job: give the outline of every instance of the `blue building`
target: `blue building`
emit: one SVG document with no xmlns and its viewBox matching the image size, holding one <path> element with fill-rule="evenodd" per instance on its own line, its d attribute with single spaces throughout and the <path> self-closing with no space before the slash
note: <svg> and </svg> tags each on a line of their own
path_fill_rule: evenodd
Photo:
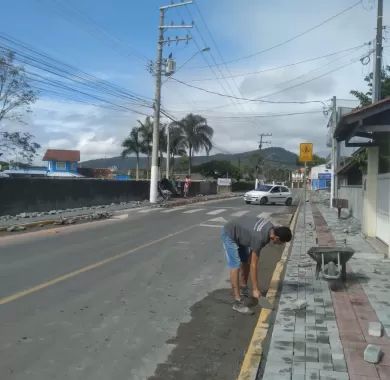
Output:
<svg viewBox="0 0 390 380">
<path fill-rule="evenodd" d="M 81 177 L 78 173 L 78 163 L 80 160 L 80 151 L 76 150 L 64 150 L 48 149 L 43 157 L 43 161 L 47 161 L 48 176 L 73 177 Z"/>
<path fill-rule="evenodd" d="M 330 190 L 332 171 L 329 165 L 319 165 L 311 168 L 310 177 L 311 185 L 311 189 L 314 190 Z"/>
</svg>

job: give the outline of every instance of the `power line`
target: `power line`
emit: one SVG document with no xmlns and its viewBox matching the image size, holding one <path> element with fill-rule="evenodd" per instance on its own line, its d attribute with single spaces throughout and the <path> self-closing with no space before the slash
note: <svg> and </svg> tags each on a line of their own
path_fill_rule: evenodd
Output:
<svg viewBox="0 0 390 380">
<path fill-rule="evenodd" d="M 363 47 L 372 44 L 370 43 L 366 43 L 350 48 L 340 50 L 335 52 L 324 55 L 306 59 L 292 63 L 284 65 L 277 66 L 266 69 L 253 71 L 244 73 L 240 73 L 229 76 L 225 76 L 225 78 L 236 78 L 251 75 L 255 75 L 263 73 L 268 72 L 274 71 L 282 69 L 299 65 L 305 63 L 311 62 L 322 59 L 330 57 L 344 52 L 353 51 L 357 50 Z M 214 78 L 204 78 L 202 79 L 194 79 L 188 82 L 196 82 L 211 81 L 216 79 Z"/>
<path fill-rule="evenodd" d="M 256 99 L 263 99 L 268 98 L 277 94 L 279 94 L 294 88 L 299 87 L 306 84 L 335 72 L 340 70 L 346 67 L 358 62 L 360 60 L 360 56 L 359 58 L 356 58 L 349 62 L 338 67 L 328 71 L 322 74 L 291 86 L 283 88 L 283 89 L 268 94 Z"/>
<path fill-rule="evenodd" d="M 202 53 L 202 56 L 210 70 L 217 79 L 219 77 L 218 76 L 215 71 L 214 67 L 218 70 L 222 78 L 217 80 L 223 92 L 228 93 L 230 93 L 233 97 L 235 96 L 234 92 L 231 87 L 229 82 L 225 79 L 223 78 L 223 74 L 220 68 L 217 64 L 217 62 L 212 53 L 213 52 L 210 52 L 210 56 L 212 60 L 214 63 L 214 65 L 211 65 Z M 207 45 L 206 41 L 196 24 L 195 23 L 195 28 L 201 39 L 204 44 Z M 193 19 L 193 16 L 189 8 L 186 6 L 185 8 L 189 16 L 189 17 Z M 239 104 L 233 99 L 235 98 L 231 98 L 230 100 L 233 105 L 237 107 Z M 191 33 L 192 38 L 194 42 L 199 50 L 199 46 L 195 39 Z M 226 84 L 226 89 L 225 87 Z"/>
<path fill-rule="evenodd" d="M 273 101 L 258 99 L 253 99 L 242 97 L 231 96 L 231 95 L 221 93 L 210 90 L 196 86 L 190 84 L 177 79 L 173 77 L 171 77 L 171 79 L 188 87 L 192 88 L 208 93 L 223 97 L 232 98 L 238 100 L 243 100 L 249 102 L 257 102 L 275 104 L 299 104 L 320 103 L 326 105 L 323 101 L 319 100 L 301 101 Z"/>
<path fill-rule="evenodd" d="M 51 81 L 46 78 L 43 78 L 43 80 L 37 79 L 32 78 L 27 76 L 27 78 L 34 82 L 44 84 L 66 90 L 86 96 L 102 102 L 115 107 L 119 108 L 136 113 L 137 114 L 149 116 L 144 113 L 122 105 L 117 104 L 111 101 L 95 95 L 79 90 L 73 88 L 61 83 L 59 83 L 56 81 Z M 38 74 L 34 74 L 32 75 L 36 75 Z M 37 76 L 40 77 L 42 76 Z"/>
<path fill-rule="evenodd" d="M 251 115 L 235 116 L 210 115 L 205 115 L 209 118 L 212 119 L 216 118 L 217 119 L 235 119 L 256 118 L 268 118 L 279 117 L 292 116 L 310 114 L 323 114 L 323 111 L 321 111 L 317 110 L 317 111 L 314 110 L 312 111 L 299 112 L 281 113 L 258 114 Z"/>
<path fill-rule="evenodd" d="M 260 97 L 251 99 L 242 97 L 238 99 L 247 101 L 254 102 L 258 101 L 268 103 L 287 103 L 285 104 L 296 103 L 303 104 L 308 102 L 298 102 L 270 101 L 264 99 L 271 96 L 282 93 L 289 90 L 303 85 L 309 83 L 313 81 L 321 78 L 346 67 L 357 62 L 361 59 L 361 55 L 359 57 L 351 61 L 334 69 L 328 71 L 322 74 L 299 83 Z M 209 93 L 216 95 L 228 97 L 231 95 L 226 94 L 222 94 L 196 86 L 190 84 L 179 80 L 175 78 L 171 78 L 174 80 L 189 87 L 190 87 Z M 319 102 L 325 105 L 325 103 L 321 101 L 310 101 L 307 103 Z M 295 80 L 303 75 L 293 79 Z"/>
<path fill-rule="evenodd" d="M 110 47 L 118 53 L 126 58 L 133 57 L 144 63 L 145 64 L 150 59 L 114 35 L 109 31 L 94 20 L 88 15 L 84 13 L 73 5 L 68 2 L 64 2 L 61 0 L 47 1 L 43 0 L 35 0 L 43 4 L 45 9 L 51 9 L 51 11 L 64 18 L 69 22 L 77 26 L 85 31 L 98 40 L 102 41 L 101 35 L 105 37 L 105 42 L 110 41 Z"/>
<path fill-rule="evenodd" d="M 152 107 L 152 102 L 147 98 L 130 91 L 117 85 L 101 79 L 93 75 L 87 73 L 70 65 L 55 59 L 8 36 L 0 34 L 0 40 L 6 41 L 0 45 L 0 49 L 6 52 L 11 51 L 16 52 L 15 59 L 36 69 L 64 79 L 68 82 L 82 86 L 104 94 L 124 99 L 138 105 Z M 50 78 L 45 79 L 50 80 Z"/>
<path fill-rule="evenodd" d="M 232 73 L 231 73 L 229 68 L 225 62 L 221 52 L 218 45 L 215 40 L 201 11 L 196 1 L 194 1 L 194 4 L 197 11 L 209 35 L 211 40 L 214 45 L 219 56 L 227 72 L 232 80 L 232 82 L 239 95 L 242 96 L 242 94 L 239 87 L 236 82 L 234 78 L 232 78 Z M 228 82 L 226 76 L 223 78 Z"/>
<path fill-rule="evenodd" d="M 227 64 L 236 62 L 254 57 L 260 55 L 287 44 L 319 28 L 329 22 L 353 9 L 362 3 L 362 0 L 359 0 L 350 6 L 342 10 L 334 15 L 329 17 L 318 24 L 315 25 L 281 42 L 267 48 L 251 54 L 216 64 L 218 65 L 223 64 Z M 204 68 L 203 66 L 199 68 Z"/>
</svg>

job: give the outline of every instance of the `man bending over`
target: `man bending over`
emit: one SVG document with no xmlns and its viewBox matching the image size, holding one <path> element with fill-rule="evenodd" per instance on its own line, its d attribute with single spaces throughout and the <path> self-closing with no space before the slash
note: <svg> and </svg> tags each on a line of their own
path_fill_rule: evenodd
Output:
<svg viewBox="0 0 390 380">
<path fill-rule="evenodd" d="M 276 226 L 266 219 L 254 217 L 240 217 L 229 222 L 224 226 L 221 236 L 226 256 L 227 263 L 230 270 L 230 279 L 234 297 L 233 309 L 244 314 L 253 314 L 253 312 L 243 301 L 243 297 L 249 297 L 248 285 L 248 278 L 250 273 L 252 288 L 252 294 L 254 298 L 258 300 L 259 305 L 264 308 L 273 308 L 264 296 L 263 298 L 259 289 L 257 277 L 257 267 L 260 253 L 262 248 L 269 243 L 278 244 L 282 244 L 290 241 L 292 237 L 291 231 L 288 227 Z"/>
</svg>

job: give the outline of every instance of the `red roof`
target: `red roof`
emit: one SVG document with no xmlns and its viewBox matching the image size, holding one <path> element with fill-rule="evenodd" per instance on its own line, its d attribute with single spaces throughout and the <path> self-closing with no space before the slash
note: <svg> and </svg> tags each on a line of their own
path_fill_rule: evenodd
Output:
<svg viewBox="0 0 390 380">
<path fill-rule="evenodd" d="M 43 158 L 43 161 L 48 161 L 52 160 L 59 161 L 67 161 L 76 162 L 80 161 L 80 151 L 76 150 L 64 150 L 48 149 L 45 154 Z"/>
</svg>

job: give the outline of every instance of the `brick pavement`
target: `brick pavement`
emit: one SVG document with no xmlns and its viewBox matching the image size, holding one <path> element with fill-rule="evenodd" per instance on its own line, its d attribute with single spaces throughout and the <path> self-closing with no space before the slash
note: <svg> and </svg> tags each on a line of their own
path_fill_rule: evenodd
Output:
<svg viewBox="0 0 390 380">
<path fill-rule="evenodd" d="M 337 213 L 323 205 L 312 205 L 308 203 L 306 207 L 306 217 L 307 229 L 305 235 L 302 208 L 299 216 L 291 253 L 287 266 L 269 349 L 262 378 L 266 380 L 330 379 L 341 380 L 346 379 L 357 380 L 390 379 L 390 341 L 388 337 L 390 326 L 390 304 L 388 294 L 390 287 L 390 260 L 384 260 L 360 235 L 360 227 L 358 221 L 352 219 L 345 221 L 337 219 Z M 326 281 L 322 279 L 315 280 L 315 263 L 305 254 L 308 248 L 315 245 L 332 245 L 345 241 L 356 251 L 348 268 L 348 280 L 345 288 L 337 292 L 331 292 Z M 368 343 L 379 343 L 385 355 L 377 366 L 363 361 L 363 351 Z M 381 321 L 385 328 L 385 337 L 375 338 L 368 335 L 368 321 Z M 295 303 L 298 299 L 307 302 L 307 307 L 297 311 Z"/>
</svg>

